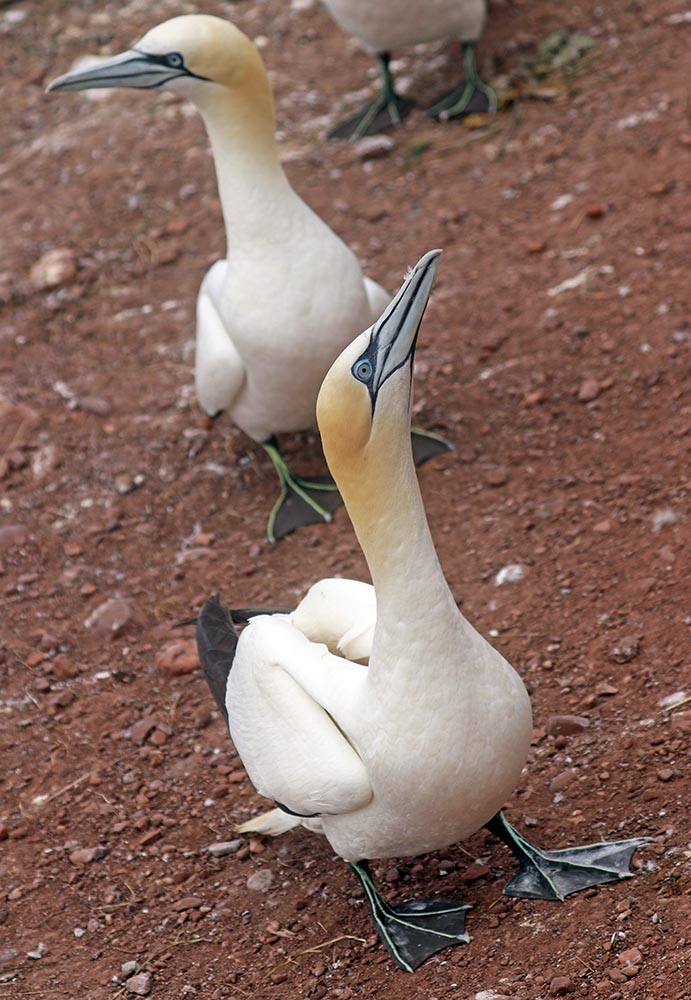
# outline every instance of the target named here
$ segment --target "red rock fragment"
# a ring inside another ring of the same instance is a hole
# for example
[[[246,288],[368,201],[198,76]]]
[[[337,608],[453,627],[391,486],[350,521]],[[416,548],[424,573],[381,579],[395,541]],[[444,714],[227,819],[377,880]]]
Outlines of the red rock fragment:
[[[600,385],[597,379],[590,377],[586,377],[581,383],[578,393],[578,400],[585,403],[590,402],[596,399],[600,393]]]
[[[132,742],[139,746],[143,745],[150,733],[156,727],[156,720],[151,718],[145,718],[139,720],[132,725],[129,731]]]
[[[547,733],[552,736],[563,735],[575,735],[582,732],[590,726],[590,722],[588,718],[571,715],[556,715],[548,717],[547,724]]]
[[[552,979],[550,985],[550,994],[553,996],[563,996],[571,993],[574,989],[573,981],[567,976],[560,976]]]
[[[175,639],[165,644],[156,656],[156,663],[158,668],[174,676],[188,674],[197,669],[200,665],[195,639]]]
[[[0,528],[0,549],[5,548],[21,547],[28,541],[29,535],[27,529],[22,525],[6,525]]]
[[[478,861],[471,863],[461,875],[461,879],[463,882],[470,883],[475,881],[488,875],[490,870],[488,866]]]
[[[83,866],[102,859],[106,856],[106,851],[100,847],[92,847],[90,848],[79,848],[72,851],[69,856],[70,862],[76,866]]]
[[[85,627],[100,632],[109,634],[113,638],[120,634],[132,618],[132,610],[128,601],[122,598],[110,598],[97,607],[85,620]]]
[[[173,904],[173,909],[177,912],[181,912],[193,909],[197,909],[203,905],[203,900],[199,897],[191,896],[182,898]]]
[[[626,636],[617,642],[617,643],[610,651],[610,658],[619,664],[623,664],[629,662],[637,657],[640,651],[640,639],[636,636]]]

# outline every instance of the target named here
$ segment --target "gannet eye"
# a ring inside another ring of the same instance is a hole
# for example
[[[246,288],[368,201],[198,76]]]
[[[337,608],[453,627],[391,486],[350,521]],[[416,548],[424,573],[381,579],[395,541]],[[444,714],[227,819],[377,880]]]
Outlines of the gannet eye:
[[[184,64],[183,56],[179,53],[171,53],[165,56],[165,60],[166,64],[172,68],[181,68]]]
[[[365,382],[371,378],[373,370],[371,362],[366,359],[360,359],[354,366],[352,370],[353,375],[360,381]]]

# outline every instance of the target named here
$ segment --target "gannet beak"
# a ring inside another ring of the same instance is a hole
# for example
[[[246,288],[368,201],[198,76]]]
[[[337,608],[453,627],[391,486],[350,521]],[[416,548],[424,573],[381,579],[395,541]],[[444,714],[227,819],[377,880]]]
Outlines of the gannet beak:
[[[75,91],[94,88],[131,87],[142,89],[152,89],[160,87],[178,77],[188,76],[203,80],[207,79],[192,72],[185,67],[182,55],[176,52],[160,55],[148,54],[135,48],[124,52],[86,70],[61,75],[48,84],[47,92],[58,90],[71,90]]]
[[[380,318],[373,326],[368,347],[351,368],[353,376],[367,385],[374,410],[377,394],[388,378],[413,358],[418,333],[435,279],[441,250],[435,249],[426,253],[409,273],[399,291]]]

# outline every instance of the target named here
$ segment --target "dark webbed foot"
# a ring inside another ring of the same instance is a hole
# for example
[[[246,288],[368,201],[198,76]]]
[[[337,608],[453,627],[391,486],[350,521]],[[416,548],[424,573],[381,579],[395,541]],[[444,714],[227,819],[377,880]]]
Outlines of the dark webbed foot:
[[[444,120],[476,114],[494,114],[497,109],[497,99],[493,89],[483,82],[477,72],[475,57],[475,45],[471,42],[467,42],[462,45],[465,77],[460,84],[444,95],[431,107],[425,112],[427,116]]]
[[[417,428],[411,429],[411,440],[414,464],[418,466],[422,464],[429,459],[439,454],[453,450],[453,445],[446,439],[432,432]]]
[[[365,136],[379,133],[389,128],[398,126],[416,105],[414,101],[400,95],[396,92],[389,68],[389,53],[381,53],[377,55],[379,63],[382,86],[381,95],[367,104],[352,116],[340,123],[328,133],[328,138],[339,138],[353,142]]]
[[[349,864],[364,889],[379,937],[399,968],[412,972],[428,958],[444,948],[456,944],[468,942],[469,938],[465,928],[465,913],[470,907],[452,900],[439,899],[431,900],[411,900],[392,906],[382,899],[375,887],[367,863],[363,862]]]
[[[570,894],[593,886],[631,877],[629,866],[635,850],[649,842],[649,838],[636,838],[620,841],[604,842],[559,850],[541,850],[527,841],[499,812],[485,827],[506,844],[519,861],[520,869],[504,889],[504,894],[515,897],[561,900]]]
[[[320,476],[312,478],[298,477],[290,468],[281,454],[276,441],[273,438],[261,443],[276,469],[281,485],[281,493],[270,514],[267,525],[267,539],[273,542],[300,528],[310,524],[330,521],[332,513],[342,504],[342,500],[331,476]]]

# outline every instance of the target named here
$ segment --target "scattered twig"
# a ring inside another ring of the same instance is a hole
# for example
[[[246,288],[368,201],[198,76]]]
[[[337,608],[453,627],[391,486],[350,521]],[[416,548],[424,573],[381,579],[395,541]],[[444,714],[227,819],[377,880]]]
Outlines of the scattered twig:
[[[60,797],[67,792],[77,787],[92,776],[93,770],[85,773],[78,778],[68,784],[48,795],[41,794],[34,797],[31,801],[33,806],[42,807]]]
[[[664,708],[666,712],[670,712],[690,702],[691,702],[691,694],[681,699],[673,704]]]
[[[352,940],[360,943],[364,945],[368,942],[365,939],[352,935],[345,934],[347,935],[341,935],[319,944],[301,950],[295,953],[295,954],[299,955],[317,952],[343,940]]]

